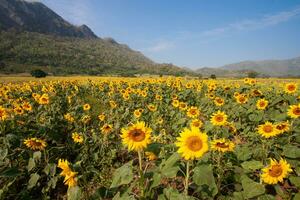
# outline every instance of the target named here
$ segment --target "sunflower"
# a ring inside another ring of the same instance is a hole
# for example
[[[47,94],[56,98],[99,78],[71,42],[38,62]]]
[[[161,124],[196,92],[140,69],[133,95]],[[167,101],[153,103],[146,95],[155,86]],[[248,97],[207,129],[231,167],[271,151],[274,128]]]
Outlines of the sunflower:
[[[25,139],[23,143],[29,148],[33,150],[44,150],[47,145],[46,141],[40,139],[34,138],[28,138],[30,139]]]
[[[228,128],[230,132],[235,133],[237,132],[237,130],[233,122],[226,122],[225,124],[225,128],[226,126]]]
[[[223,152],[224,154],[224,152],[233,151],[235,146],[234,142],[228,141],[224,138],[220,138],[222,139],[216,139],[212,141],[211,142],[211,149],[215,151]]]
[[[122,128],[121,130],[122,136],[121,134],[123,144],[128,146],[128,149],[131,150],[140,151],[147,147],[147,145],[151,143],[151,135],[152,129],[146,126],[145,123],[146,122],[138,122],[126,128]]]
[[[200,131],[199,128],[193,127],[191,127],[191,129],[186,128],[180,133],[180,137],[177,137],[177,142],[175,143],[178,148],[179,146],[178,153],[186,160],[193,160],[202,157],[208,150],[208,136]]]
[[[69,162],[67,160],[59,159],[58,164],[57,166],[62,169],[62,173],[61,171],[60,175],[65,177],[64,179],[64,183],[66,186],[67,184],[69,188],[77,185],[77,177],[76,179],[77,172],[72,171],[70,167],[69,166]]]
[[[39,96],[38,102],[39,104],[44,105],[49,104],[49,98],[48,94],[43,94],[40,98]]]
[[[265,122],[265,124],[259,125],[258,128],[258,133],[262,135],[263,137],[267,138],[275,136],[279,134],[279,132],[273,124],[269,122]]]
[[[112,125],[108,124],[104,124],[101,129],[102,133],[107,134],[111,132],[113,127]]]
[[[194,106],[191,106],[187,111],[187,116],[193,118],[197,118],[200,114],[200,112],[198,108]]]
[[[291,94],[295,93],[296,92],[298,87],[296,83],[288,83],[286,84],[284,89],[286,93]]]
[[[291,173],[292,171],[290,164],[288,164],[286,160],[282,159],[279,162],[275,160],[271,159],[270,158],[271,162],[270,165],[262,169],[262,173],[261,175],[262,181],[268,184],[276,184],[279,182],[283,182],[283,179],[287,177],[290,171]]]
[[[22,105],[22,108],[27,111],[32,111],[32,107],[28,102],[24,102]]]
[[[210,121],[213,125],[217,126],[221,126],[226,124],[227,120],[227,114],[226,116],[225,112],[217,111],[218,112],[214,113],[213,114],[211,117]]]
[[[147,158],[149,161],[156,160],[157,158],[157,156],[152,152],[145,152],[145,154]]]
[[[156,94],[155,97],[156,100],[161,101],[162,100],[162,96],[158,94]]]
[[[0,106],[0,121],[5,121],[3,120],[7,119],[8,115],[7,111],[4,107]]]
[[[184,102],[180,102],[179,105],[179,109],[182,110],[186,110],[187,108],[187,104]]]
[[[261,110],[265,110],[268,105],[268,101],[264,99],[259,99],[256,104],[257,109]]]
[[[216,97],[214,100],[214,102],[216,106],[220,106],[224,105],[224,99],[220,98],[221,97]]]
[[[14,109],[15,114],[20,115],[21,115],[25,112],[24,111],[20,106],[16,106]]]
[[[70,171],[70,173],[68,173],[65,177],[64,182],[66,186],[67,184],[69,188],[72,187],[73,187],[77,185],[77,177],[76,179],[77,172]]]
[[[134,111],[134,116],[137,118],[141,117],[143,110],[144,109],[137,109],[135,110]]]
[[[290,130],[290,124],[286,121],[287,122],[282,122],[275,124],[275,128],[281,133],[282,133],[286,132]]]
[[[79,143],[82,144],[84,140],[84,139],[83,135],[76,132],[72,133],[72,138],[75,143]]]
[[[83,110],[86,111],[90,110],[91,106],[88,104],[84,104],[83,106]]]
[[[173,107],[176,107],[176,109],[179,105],[179,101],[177,99],[173,99],[172,102]]]
[[[70,122],[74,122],[75,119],[74,118],[70,113],[68,113],[64,115],[64,119]]]
[[[190,124],[190,126],[196,127],[197,128],[201,128],[203,126],[203,122],[201,120],[197,119],[193,119]]]
[[[157,107],[155,106],[156,105],[150,104],[147,106],[150,111],[153,112],[157,110]]]
[[[288,114],[287,112],[288,116],[290,116],[292,118],[299,118],[300,116],[300,104],[296,105],[291,105],[288,110]]]
[[[115,108],[117,107],[117,103],[115,101],[111,100],[110,102],[109,100],[110,107],[114,109]]]
[[[247,103],[248,99],[246,96],[247,95],[240,95],[236,97],[236,101],[240,104],[244,104]]]
[[[100,121],[104,121],[105,119],[105,115],[104,114],[100,114],[99,116],[98,114],[98,118]]]

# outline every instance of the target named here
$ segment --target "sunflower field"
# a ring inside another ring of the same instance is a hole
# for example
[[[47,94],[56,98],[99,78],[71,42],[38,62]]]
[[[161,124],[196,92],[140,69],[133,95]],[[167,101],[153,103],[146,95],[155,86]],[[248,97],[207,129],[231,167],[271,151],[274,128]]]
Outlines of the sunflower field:
[[[0,199],[68,199],[72,200],[83,199],[123,200],[146,199],[173,200],[198,199],[241,200],[246,199],[273,200],[300,199],[300,92],[299,88],[300,80],[277,79],[207,80],[172,77],[150,78],[113,78],[104,77],[96,79],[76,79],[14,82],[0,82]]]

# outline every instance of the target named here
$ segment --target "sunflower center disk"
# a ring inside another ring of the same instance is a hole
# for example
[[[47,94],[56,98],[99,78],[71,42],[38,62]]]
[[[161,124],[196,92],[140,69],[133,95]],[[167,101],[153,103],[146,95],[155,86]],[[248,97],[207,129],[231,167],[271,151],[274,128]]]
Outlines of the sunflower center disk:
[[[195,136],[192,136],[188,138],[187,141],[187,147],[191,150],[195,152],[200,150],[202,147],[203,146],[202,141],[199,137]]]
[[[300,108],[295,108],[297,109],[294,109],[293,113],[296,115],[300,115]]]
[[[264,132],[269,133],[273,131],[273,127],[269,125],[268,125],[263,128]]]
[[[138,129],[135,129],[130,132],[130,137],[131,137],[133,141],[138,142],[143,141],[145,138],[145,134],[142,130]]]
[[[288,90],[290,91],[294,91],[295,90],[295,86],[294,85],[290,85],[289,87],[288,85]]]
[[[276,165],[272,166],[272,167],[269,171],[269,175],[273,177],[279,177],[282,173],[283,171],[281,166],[279,165]]]
[[[217,118],[215,118],[217,122],[222,122],[224,118],[222,117],[224,116],[219,115],[217,116],[215,117]]]
[[[227,144],[222,142],[218,142],[216,145],[218,147],[223,148],[227,148],[230,146]]]

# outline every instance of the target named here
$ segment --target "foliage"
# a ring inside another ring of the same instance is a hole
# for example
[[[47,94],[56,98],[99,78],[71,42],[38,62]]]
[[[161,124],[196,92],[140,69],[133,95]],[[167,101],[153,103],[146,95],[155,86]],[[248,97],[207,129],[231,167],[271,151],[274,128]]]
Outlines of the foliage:
[[[32,76],[36,78],[43,78],[47,76],[47,73],[42,70],[38,69],[34,70],[33,70],[30,72],[31,76]]]

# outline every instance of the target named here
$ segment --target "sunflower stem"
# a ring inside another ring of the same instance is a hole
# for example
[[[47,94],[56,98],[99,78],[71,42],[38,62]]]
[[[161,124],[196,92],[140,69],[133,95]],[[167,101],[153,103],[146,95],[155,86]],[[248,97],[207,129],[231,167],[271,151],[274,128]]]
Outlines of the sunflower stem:
[[[138,152],[139,163],[139,167],[140,183],[140,188],[141,196],[143,199],[144,195],[144,175],[142,167],[142,155],[140,149]]]
[[[185,187],[184,191],[185,195],[188,195],[189,179],[189,167],[190,163],[191,162],[187,161],[186,166],[186,172],[185,183]]]

